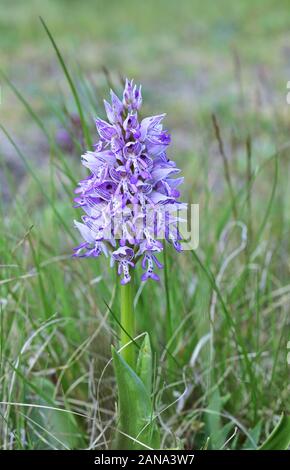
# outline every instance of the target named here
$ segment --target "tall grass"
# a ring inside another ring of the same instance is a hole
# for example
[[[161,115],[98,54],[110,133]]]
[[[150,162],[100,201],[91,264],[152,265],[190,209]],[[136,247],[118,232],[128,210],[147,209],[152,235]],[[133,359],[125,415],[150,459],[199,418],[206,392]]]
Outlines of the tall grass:
[[[209,115],[200,117],[204,128],[202,155],[180,155],[186,179],[185,197],[190,202],[199,202],[201,218],[200,246],[197,251],[178,255],[167,249],[164,276],[160,286],[149,282],[141,286],[135,299],[138,332],[149,331],[152,338],[155,358],[154,395],[164,448],[256,448],[269,433],[283,411],[287,411],[287,316],[290,299],[288,244],[289,227],[286,149],[254,158],[248,144],[244,142],[245,153],[238,157],[243,171],[235,170],[235,154],[224,164],[218,152],[221,188],[210,186],[207,170],[211,164],[207,159],[207,147],[217,144]],[[19,187],[2,153],[1,168],[10,190],[10,202],[1,202],[0,247],[0,309],[1,329],[0,346],[1,446],[5,449],[68,449],[79,448],[102,449],[109,448],[115,425],[115,384],[110,358],[110,345],[117,342],[119,293],[115,286],[115,273],[100,259],[77,260],[70,256],[77,237],[72,228],[72,220],[77,216],[72,204],[75,182],[83,175],[79,160],[82,142],[70,153],[64,153],[55,140],[57,122],[68,123],[68,115],[61,105],[46,104],[56,124],[50,129],[18,88],[10,84],[14,92],[23,105],[27,115],[45,135],[50,149],[50,159],[43,165],[34,164],[17,143],[17,135],[2,122],[1,129],[26,168],[26,181]],[[86,142],[94,141],[93,121],[89,120],[91,108],[100,114],[97,97],[98,83],[88,83],[82,73],[72,75],[51,33],[45,26],[73,95]],[[222,117],[217,123],[222,128]],[[227,192],[230,180],[230,198]]]

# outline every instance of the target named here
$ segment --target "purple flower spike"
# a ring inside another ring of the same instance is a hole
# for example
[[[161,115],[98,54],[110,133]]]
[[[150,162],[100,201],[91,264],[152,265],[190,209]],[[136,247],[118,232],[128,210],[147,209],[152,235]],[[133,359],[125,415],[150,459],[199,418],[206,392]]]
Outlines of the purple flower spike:
[[[103,101],[108,121],[96,118],[96,126],[100,139],[94,147],[94,151],[87,151],[82,157],[82,163],[90,172],[89,176],[79,182],[75,200],[76,206],[83,209],[82,223],[75,221],[75,226],[85,241],[74,249],[74,256],[83,257],[97,257],[103,254],[111,257],[111,265],[117,263],[118,273],[122,277],[121,284],[126,284],[131,281],[131,271],[140,259],[143,271],[142,282],[151,279],[159,281],[159,276],[154,272],[155,268],[161,269],[163,266],[156,256],[163,251],[163,243],[171,243],[177,251],[181,250],[181,238],[178,228],[178,210],[184,210],[185,205],[178,201],[180,193],[177,189],[183,182],[183,177],[175,178],[180,171],[166,155],[166,150],[170,143],[170,134],[162,127],[163,114],[139,119],[138,112],[142,104],[141,86],[137,87],[132,80],[126,79],[122,100],[111,90],[111,103]]]

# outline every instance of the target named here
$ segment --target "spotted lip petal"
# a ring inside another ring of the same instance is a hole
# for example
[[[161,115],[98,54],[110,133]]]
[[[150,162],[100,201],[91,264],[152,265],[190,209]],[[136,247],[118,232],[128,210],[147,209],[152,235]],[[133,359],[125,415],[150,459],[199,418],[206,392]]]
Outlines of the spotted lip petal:
[[[103,253],[106,257],[110,252],[111,264],[117,263],[122,285],[131,281],[130,271],[135,267],[136,261],[141,258],[143,271],[142,280],[152,279],[158,281],[160,277],[153,271],[163,267],[156,255],[163,250],[163,243],[171,243],[177,251],[180,251],[180,235],[177,228],[179,218],[173,215],[173,211],[185,206],[178,201],[179,193],[177,189],[183,182],[183,178],[175,178],[179,171],[174,161],[168,158],[166,152],[171,140],[168,131],[164,130],[162,124],[165,114],[150,116],[139,121],[138,112],[142,103],[141,86],[137,87],[133,80],[126,79],[122,100],[112,91],[110,92],[111,102],[103,100],[108,122],[97,117],[96,124],[99,140],[94,146],[94,151],[87,151],[82,157],[82,164],[91,172],[88,177],[80,181],[76,191],[75,206],[85,211],[81,222],[75,221],[75,226],[85,241],[74,249],[74,256],[85,257],[96,257]],[[161,234],[165,235],[164,241],[159,239]]]

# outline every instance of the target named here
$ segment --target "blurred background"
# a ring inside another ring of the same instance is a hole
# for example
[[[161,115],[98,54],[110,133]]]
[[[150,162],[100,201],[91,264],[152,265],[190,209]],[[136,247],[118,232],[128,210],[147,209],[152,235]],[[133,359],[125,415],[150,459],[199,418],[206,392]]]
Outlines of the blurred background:
[[[235,165],[238,165],[238,154],[244,152],[243,140],[248,133],[254,136],[254,157],[259,156],[265,151],[271,152],[278,143],[284,142],[289,123],[289,109],[286,102],[286,84],[290,76],[289,15],[289,4],[287,0],[276,3],[272,0],[245,2],[183,0],[182,4],[175,1],[144,2],[88,0],[84,3],[73,0],[14,2],[1,0],[1,67],[41,117],[48,129],[58,124],[50,108],[62,99],[71,114],[75,111],[72,97],[64,76],[38,17],[43,17],[74,74],[82,73],[93,88],[96,109],[90,109],[87,119],[102,113],[102,99],[106,85],[105,69],[110,73],[112,84],[120,88],[119,77],[132,77],[143,83],[145,107],[153,113],[163,111],[168,114],[167,124],[173,134],[172,154],[176,159],[182,151],[185,170],[196,154],[207,153],[212,171],[216,171],[216,146],[208,144],[208,134],[212,134],[211,113],[215,112],[222,119],[221,126],[225,128],[225,144],[234,146]],[[29,156],[42,164],[47,154],[42,134],[36,130],[19,101],[2,81],[1,117],[13,132]],[[20,178],[23,172],[10,147],[1,139],[2,151]]]
[[[168,284],[162,279],[161,286],[145,284],[136,301],[138,331],[150,331],[156,359],[156,404],[163,433],[163,445],[168,448],[256,448],[276,424],[282,412],[289,411],[289,366],[287,362],[290,293],[289,274],[289,144],[290,109],[286,99],[290,77],[290,5],[288,0],[217,1],[199,0],[94,1],[60,0],[0,1],[1,99],[0,112],[0,189],[1,193],[0,284],[1,339],[0,344],[0,390],[3,404],[0,440],[2,448],[108,448],[115,417],[115,390],[112,370],[108,367],[103,378],[102,372],[110,356],[109,344],[117,342],[116,325],[103,299],[118,313],[118,293],[113,270],[108,269],[106,260],[73,260],[70,253],[78,238],[73,229],[73,219],[81,216],[72,206],[73,192],[78,180],[86,174],[80,163],[80,156],[86,146],[74,97],[61,64],[63,59],[81,101],[81,106],[94,143],[97,139],[93,117],[104,117],[103,98],[108,98],[110,86],[120,94],[124,77],[133,78],[143,86],[143,115],[167,113],[165,124],[173,136],[169,156],[177,162],[185,178],[182,200],[200,204],[200,245],[196,255],[168,253]],[[50,406],[65,408],[78,415],[71,422],[51,410]],[[217,297],[209,272],[213,274],[226,306],[226,311]],[[46,411],[29,407],[31,403],[49,406]],[[53,40],[49,37],[38,16],[45,21]],[[56,43],[62,56],[60,61],[52,41]]]

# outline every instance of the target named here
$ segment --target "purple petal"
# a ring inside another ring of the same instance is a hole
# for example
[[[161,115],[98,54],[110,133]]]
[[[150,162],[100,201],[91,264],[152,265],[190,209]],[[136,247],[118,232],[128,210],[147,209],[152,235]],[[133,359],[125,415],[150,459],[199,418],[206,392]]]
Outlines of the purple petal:
[[[123,106],[122,102],[115,93],[111,90],[110,93],[111,97],[112,107],[116,115],[116,116],[120,116],[122,114],[123,110]]]
[[[101,119],[97,118],[95,122],[96,122],[96,124],[97,130],[101,138],[107,141],[110,141],[114,135],[115,136],[118,133],[115,127],[114,126],[109,124],[105,121]]]
[[[90,228],[83,224],[75,220],[74,223],[75,226],[79,231],[82,236],[86,242],[91,243],[95,241],[95,239]]]
[[[141,141],[145,140],[146,137],[149,130],[159,125],[162,120],[166,115],[167,114],[160,114],[162,115],[151,116],[144,119],[142,121],[140,125],[140,129],[141,135],[140,139]]]
[[[115,123],[115,114],[111,105],[105,100],[104,99],[104,104],[106,112],[108,119],[112,125],[113,124]]]
[[[166,179],[169,175],[179,173],[180,171],[179,169],[171,168],[157,168],[152,171],[152,176],[155,181],[158,181],[162,179]]]

